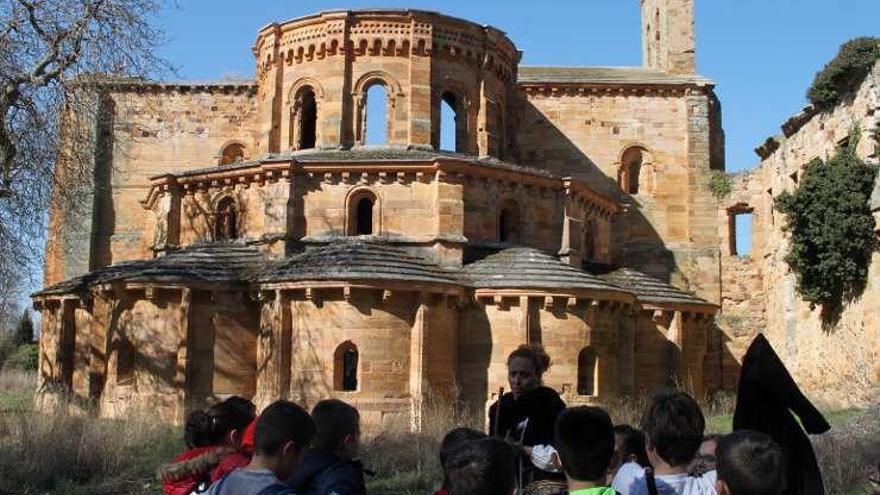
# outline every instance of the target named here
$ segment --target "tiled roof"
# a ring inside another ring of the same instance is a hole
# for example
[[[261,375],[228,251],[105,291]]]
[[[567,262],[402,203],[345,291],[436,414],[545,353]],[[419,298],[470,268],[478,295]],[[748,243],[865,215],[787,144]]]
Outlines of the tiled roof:
[[[606,84],[650,84],[673,85],[712,85],[712,81],[697,75],[672,75],[660,71],[639,67],[571,67],[549,66],[520,66],[518,70],[518,83],[569,83]]]
[[[89,286],[116,281],[155,283],[227,283],[244,282],[252,279],[263,265],[266,258],[257,249],[232,243],[219,243],[217,244],[192,246],[157,258],[124,262],[95,270],[82,276],[67,280],[38,292],[34,296],[69,293],[85,289]]]
[[[411,255],[404,250],[385,243],[358,237],[340,239],[326,245],[309,249],[304,253],[271,263],[258,279],[263,283],[316,280],[376,280],[418,282],[454,285],[459,285],[456,272],[445,270],[419,257]]]
[[[578,269],[556,258],[536,249],[516,247],[506,249],[465,266],[462,271],[462,277],[469,286],[476,288],[512,288],[588,290],[606,290],[620,292],[626,292],[598,277]]]
[[[634,293],[642,303],[652,303],[660,305],[675,304],[703,305],[712,306],[713,304],[694,295],[653,277],[629,268],[621,268],[600,276],[606,281]]]

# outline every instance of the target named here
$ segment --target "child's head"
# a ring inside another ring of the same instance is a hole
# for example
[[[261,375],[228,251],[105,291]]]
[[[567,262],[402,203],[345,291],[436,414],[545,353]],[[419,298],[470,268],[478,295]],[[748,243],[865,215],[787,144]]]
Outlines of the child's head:
[[[647,454],[645,447],[645,436],[641,431],[627,424],[614,425],[615,451],[610,467],[615,470],[621,465],[628,462],[635,462],[644,467],[649,465]]]
[[[556,422],[554,436],[554,445],[559,455],[563,470],[569,479],[585,482],[595,481],[604,484],[607,470],[614,452],[615,442],[612,422],[607,413],[601,408],[582,406],[567,409],[560,414]]]
[[[673,467],[686,467],[694,457],[702,443],[705,421],[699,406],[693,398],[683,392],[675,392],[656,396],[645,412],[641,425],[646,437],[646,448],[652,465],[656,465],[658,461],[662,461]]]
[[[460,427],[449,431],[444,437],[441,443],[439,454],[440,464],[444,472],[443,488],[447,488],[448,484],[445,467],[451,453],[468,442],[482,439],[487,437],[487,435],[479,431],[470,428]]]
[[[512,448],[502,440],[490,437],[467,442],[452,451],[447,459],[444,467],[448,477],[449,483],[446,488],[450,495],[511,495],[515,487],[515,456]]]
[[[724,437],[719,441],[717,451],[717,480],[716,491],[721,495],[776,495],[782,493],[785,485],[786,468],[783,453],[777,444],[765,434],[746,430],[741,430]]]
[[[280,400],[271,404],[262,412],[257,421],[255,429],[255,457],[271,459],[276,467],[275,471],[276,476],[282,479],[290,477],[301,459],[304,450],[310,443],[315,433],[315,425],[313,420],[303,408],[289,401]]]
[[[354,458],[358,453],[360,442],[360,418],[358,410],[354,407],[340,400],[334,399],[327,399],[317,403],[312,410],[311,415],[316,427],[316,432],[313,444],[315,449],[330,453],[338,453],[348,458]]]
[[[187,417],[184,435],[185,442],[188,447],[203,447],[224,444],[237,446],[244,430],[255,417],[255,407],[251,402],[240,397],[232,397],[209,407],[203,411],[195,411]]]

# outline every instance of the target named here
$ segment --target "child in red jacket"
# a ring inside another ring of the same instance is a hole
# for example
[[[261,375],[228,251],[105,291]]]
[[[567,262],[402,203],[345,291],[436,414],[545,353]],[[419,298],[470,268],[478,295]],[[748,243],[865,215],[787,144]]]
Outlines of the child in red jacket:
[[[192,412],[187,419],[184,437],[188,450],[176,457],[172,463],[161,467],[157,473],[166,495],[189,495],[203,492],[215,481],[230,471],[248,464],[253,451],[242,448],[245,431],[255,420],[255,406],[248,400],[238,397],[233,397],[203,410]]]

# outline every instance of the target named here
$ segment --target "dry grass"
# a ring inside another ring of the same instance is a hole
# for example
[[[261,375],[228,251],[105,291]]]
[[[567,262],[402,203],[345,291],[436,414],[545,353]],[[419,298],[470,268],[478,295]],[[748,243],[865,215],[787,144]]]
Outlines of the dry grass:
[[[147,417],[133,417],[120,421],[96,419],[62,412],[46,414],[31,411],[30,404],[35,382],[32,374],[0,372],[0,493],[56,493],[72,495],[126,493],[162,493],[152,474],[159,464],[167,462],[183,449],[179,429],[160,424]],[[457,403],[432,397],[424,405],[421,433],[409,433],[409,423],[391,424],[382,433],[365,439],[362,451],[364,464],[378,474],[368,479],[368,494],[403,495],[428,493],[438,486],[442,476],[438,456],[440,442],[447,431],[459,426],[468,426],[482,431],[486,422],[481,411],[469,410]],[[848,411],[829,414],[834,429],[828,434],[813,439],[829,494],[858,493],[871,465],[880,458],[880,405],[858,414]],[[734,400],[730,394],[715,396],[703,404],[707,420],[707,431],[729,432]],[[637,424],[649,398],[637,396],[610,402],[605,406],[616,423]]]

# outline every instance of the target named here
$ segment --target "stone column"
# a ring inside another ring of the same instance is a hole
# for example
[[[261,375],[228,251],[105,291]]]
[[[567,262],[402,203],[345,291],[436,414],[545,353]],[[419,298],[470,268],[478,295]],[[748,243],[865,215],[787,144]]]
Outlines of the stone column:
[[[428,352],[427,343],[428,339],[431,295],[422,292],[420,304],[411,333],[410,350],[410,365],[409,382],[411,401],[411,431],[421,431],[423,419],[427,389],[427,366]]]
[[[175,414],[175,422],[182,424],[186,419],[187,413],[191,406],[189,403],[191,396],[188,387],[189,351],[188,353],[189,337],[189,310],[192,298],[191,291],[189,288],[182,288],[180,296],[180,308],[178,318],[178,333],[177,364],[174,384],[178,397],[178,405]]]

